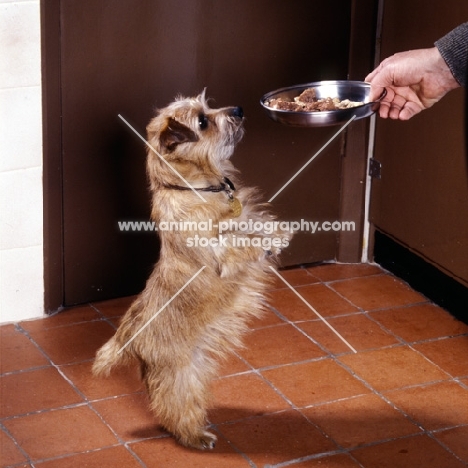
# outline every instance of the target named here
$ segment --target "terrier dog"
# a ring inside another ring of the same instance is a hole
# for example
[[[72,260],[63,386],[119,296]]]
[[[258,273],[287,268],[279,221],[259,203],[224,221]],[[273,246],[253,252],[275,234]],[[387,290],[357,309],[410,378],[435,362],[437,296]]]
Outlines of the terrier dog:
[[[291,234],[278,229],[267,204],[260,203],[257,189],[242,186],[236,170],[229,159],[243,135],[243,112],[241,107],[209,108],[204,91],[195,98],[178,98],[155,116],[147,127],[149,147],[147,153],[147,170],[152,196],[152,219],[160,225],[159,234],[161,243],[160,258],[148,280],[145,288],[126,312],[114,336],[98,351],[93,367],[94,375],[108,375],[113,367],[134,360],[139,362],[151,407],[163,427],[185,446],[200,449],[214,448],[216,436],[206,430],[210,382],[216,375],[218,361],[235,347],[241,346],[241,337],[247,329],[249,319],[260,315],[266,304],[265,295],[273,275],[270,266],[276,265],[280,249],[288,245]]]

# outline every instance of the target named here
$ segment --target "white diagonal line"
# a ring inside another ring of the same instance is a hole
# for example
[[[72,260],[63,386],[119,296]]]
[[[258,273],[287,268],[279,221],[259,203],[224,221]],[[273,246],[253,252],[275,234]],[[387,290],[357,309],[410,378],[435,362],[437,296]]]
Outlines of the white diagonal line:
[[[353,115],[350,120],[337,131],[305,164],[277,191],[270,199],[269,202],[271,202],[300,174],[319,154],[339,135],[357,116]]]
[[[357,353],[356,349],[337,331],[319,314],[317,310],[304,299],[286,280],[271,266],[268,267],[289,287],[305,304],[309,308],[325,323],[325,325],[329,327],[354,353]]]
[[[118,117],[138,136],[157,156],[187,185],[204,203],[207,200],[197,191],[195,189],[179,172],[168,163],[140,133],[120,114],[118,114]]]
[[[139,334],[159,315],[178,295],[197,277],[206,266],[203,266],[185,283],[183,287],[178,290],[158,311],[158,312],[139,329],[132,338],[125,343],[125,345],[120,348],[117,354],[120,354]]]

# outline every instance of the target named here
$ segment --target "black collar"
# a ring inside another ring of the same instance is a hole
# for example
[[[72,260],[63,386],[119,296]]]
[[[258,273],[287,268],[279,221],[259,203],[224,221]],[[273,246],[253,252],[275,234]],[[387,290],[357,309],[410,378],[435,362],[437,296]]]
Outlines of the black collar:
[[[194,187],[182,186],[169,184],[164,186],[164,188],[169,189],[186,191],[187,190],[193,190],[205,192],[219,192],[224,191],[228,193],[231,191],[235,191],[235,187],[228,177],[224,177],[222,182],[217,186],[199,187],[201,188]]]

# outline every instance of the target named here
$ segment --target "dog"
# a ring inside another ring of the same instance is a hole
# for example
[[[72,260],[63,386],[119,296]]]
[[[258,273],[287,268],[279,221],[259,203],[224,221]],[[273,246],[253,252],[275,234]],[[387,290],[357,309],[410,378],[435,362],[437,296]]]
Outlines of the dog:
[[[279,252],[290,243],[291,233],[279,229],[268,204],[261,203],[258,189],[242,186],[239,176],[230,159],[244,132],[242,107],[210,108],[204,92],[193,98],[179,97],[157,113],[147,126],[147,171],[152,198],[151,219],[159,224],[160,256],[143,290],[124,315],[114,336],[98,350],[93,367],[93,374],[107,376],[113,367],[135,361],[139,363],[152,410],[163,427],[183,446],[208,450],[215,446],[216,436],[207,431],[207,410],[210,399],[209,384],[216,374],[219,361],[235,348],[242,345],[242,337],[247,330],[249,319],[260,316],[266,305],[266,294],[274,275],[270,267],[277,268]]]

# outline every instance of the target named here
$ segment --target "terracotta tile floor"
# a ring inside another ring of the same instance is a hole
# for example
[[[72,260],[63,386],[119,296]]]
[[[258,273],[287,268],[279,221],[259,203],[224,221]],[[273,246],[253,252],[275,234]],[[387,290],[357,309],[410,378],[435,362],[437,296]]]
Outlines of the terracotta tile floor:
[[[220,377],[212,385],[214,400],[209,416],[212,428],[218,435],[218,445],[213,452],[198,452],[180,447],[160,427],[148,410],[146,397],[134,367],[118,369],[109,379],[93,379],[90,370],[95,350],[112,335],[119,316],[127,309],[132,297],[77,307],[49,318],[1,326],[1,403],[0,408],[1,466],[49,468],[87,467],[230,468],[254,467],[337,468],[452,468],[468,466],[468,327],[391,275],[374,265],[329,264],[280,272],[295,288],[357,352],[353,351],[326,326],[279,278],[271,295],[271,308],[262,319],[252,323],[252,331],[245,339],[246,346],[221,365]]]

